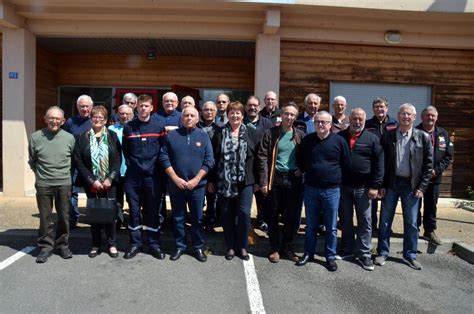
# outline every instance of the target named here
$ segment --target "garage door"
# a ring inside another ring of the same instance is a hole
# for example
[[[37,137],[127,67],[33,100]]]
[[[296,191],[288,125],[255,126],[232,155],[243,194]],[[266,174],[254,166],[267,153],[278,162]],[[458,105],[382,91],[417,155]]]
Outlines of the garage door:
[[[385,97],[389,103],[389,115],[396,119],[397,112],[400,105],[404,103],[410,103],[415,106],[417,113],[417,119],[416,124],[420,123],[420,116],[421,112],[426,106],[431,104],[432,94],[431,86],[423,85],[382,84],[370,83],[330,82],[330,101],[332,104],[332,99],[340,94],[346,98],[348,105],[347,113],[349,114],[351,109],[357,107],[362,107],[367,113],[367,118],[373,117],[372,102],[376,97]],[[332,107],[330,112],[334,113]]]

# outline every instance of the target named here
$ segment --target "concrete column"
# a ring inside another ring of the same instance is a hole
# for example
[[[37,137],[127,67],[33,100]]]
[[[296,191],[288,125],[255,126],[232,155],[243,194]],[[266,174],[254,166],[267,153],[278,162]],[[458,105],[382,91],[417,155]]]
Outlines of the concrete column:
[[[280,35],[276,34],[269,35],[265,34],[258,34],[256,42],[255,71],[255,84],[254,89],[255,95],[262,99],[267,91],[271,90],[279,94],[280,78]]]
[[[3,130],[2,134],[3,170],[3,194],[10,196],[22,196],[30,194],[34,191],[34,175],[28,164],[28,137],[35,129],[35,102],[36,68],[36,37],[27,30],[19,28],[3,28],[2,74],[3,90]]]

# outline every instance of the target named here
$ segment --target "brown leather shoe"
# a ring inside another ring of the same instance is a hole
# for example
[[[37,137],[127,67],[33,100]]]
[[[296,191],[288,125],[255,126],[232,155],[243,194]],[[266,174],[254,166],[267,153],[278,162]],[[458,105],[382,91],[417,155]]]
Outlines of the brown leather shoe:
[[[289,245],[285,245],[282,251],[286,257],[290,260],[294,262],[296,262],[300,259],[296,255],[292,249]]]
[[[280,259],[280,257],[278,251],[273,251],[269,256],[268,258],[270,262],[274,263],[278,263]]]

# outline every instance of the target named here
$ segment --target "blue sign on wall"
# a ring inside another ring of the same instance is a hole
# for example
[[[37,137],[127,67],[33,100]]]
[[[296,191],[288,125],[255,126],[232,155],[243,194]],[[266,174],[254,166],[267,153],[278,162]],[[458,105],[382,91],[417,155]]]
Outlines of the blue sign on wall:
[[[18,79],[18,72],[9,72],[9,79]]]

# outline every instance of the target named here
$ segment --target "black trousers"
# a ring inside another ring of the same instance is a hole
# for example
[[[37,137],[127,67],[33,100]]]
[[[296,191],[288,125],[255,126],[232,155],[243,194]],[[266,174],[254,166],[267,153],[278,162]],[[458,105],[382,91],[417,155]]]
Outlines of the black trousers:
[[[109,247],[116,246],[116,222],[110,224],[91,224],[90,231],[91,229],[92,243],[92,247],[101,247],[101,230],[104,229],[105,231],[107,242]],[[106,198],[104,197],[115,198],[116,196],[116,187],[117,186],[113,185],[108,192],[92,193],[89,189],[85,187],[84,189],[88,198],[101,197]]]
[[[418,217],[418,226],[421,226],[421,221],[423,221],[423,227],[425,232],[431,232],[437,229],[436,221],[437,209],[437,205],[439,196],[440,184],[435,184],[437,183],[430,182],[426,191],[423,197],[423,219],[421,219],[421,201],[420,204],[420,209]]]
[[[71,185],[65,185],[63,186],[42,187],[36,186],[36,197],[40,218],[40,224],[38,234],[37,245],[43,250],[52,251],[56,245],[57,248],[68,248],[69,226],[69,216],[71,196]],[[56,230],[54,230],[54,225],[52,213],[53,203],[58,217]]]
[[[283,245],[290,244],[293,240],[296,233],[296,224],[299,223],[299,215],[298,210],[302,210],[299,206],[299,200],[302,187],[302,177],[296,177],[293,172],[284,173],[280,172],[276,172],[274,176],[273,184],[268,196],[265,216],[268,221],[270,246],[272,250],[278,250],[283,242]],[[280,229],[279,231],[280,216],[283,222],[282,241],[280,241]]]

